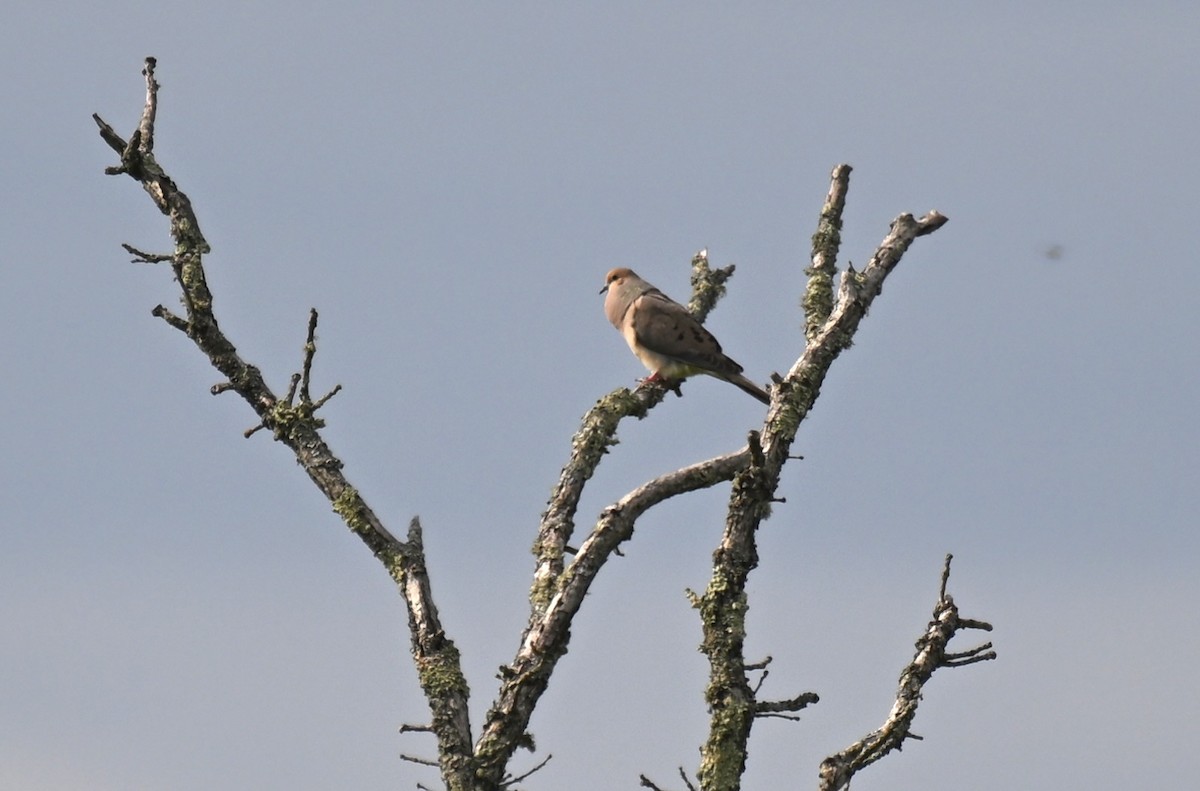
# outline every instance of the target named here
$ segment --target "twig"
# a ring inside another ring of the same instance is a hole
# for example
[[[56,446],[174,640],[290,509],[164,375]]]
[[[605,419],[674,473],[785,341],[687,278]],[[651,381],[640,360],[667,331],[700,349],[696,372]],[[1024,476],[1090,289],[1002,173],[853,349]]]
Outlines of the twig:
[[[413,763],[426,766],[438,767],[439,765],[437,761],[401,753],[399,756],[400,759]]]
[[[748,663],[744,666],[747,671],[765,670],[774,661],[772,656],[768,655],[764,659],[754,663]]]
[[[544,759],[528,771],[518,776],[512,777],[501,784],[502,786],[507,787],[511,786],[526,779],[533,774],[546,766],[553,757],[553,754],[547,754],[546,758]]]
[[[248,438],[261,429],[270,427],[277,439],[289,433],[295,425],[308,424],[315,429],[324,428],[324,420],[315,416],[316,412],[341,390],[340,384],[316,402],[311,401],[310,388],[311,372],[316,350],[315,333],[317,325],[317,311],[311,309],[301,371],[290,376],[289,386],[284,396],[263,418],[260,424],[246,431],[244,435]],[[217,385],[212,392],[217,393]],[[223,383],[220,388],[226,389]]]
[[[323,406],[342,389],[342,384],[336,385],[326,394],[313,403],[312,409],[314,412],[318,410]]]
[[[186,334],[189,332],[190,326],[187,321],[176,315],[163,305],[158,305],[150,312],[153,316],[161,318],[170,326]]]
[[[696,786],[692,783],[683,767],[679,767],[678,772],[688,791],[696,791]],[[639,777],[641,787],[651,788],[653,791],[665,791],[650,780],[642,773]]]
[[[142,251],[129,244],[123,243],[121,246],[135,258],[131,259],[133,263],[154,263],[171,262],[175,258],[174,254],[154,254]]]
[[[289,383],[289,387],[285,394],[282,402],[288,405],[294,404],[297,390],[301,380],[301,373],[294,373],[291,377]]]
[[[791,699],[778,701],[756,701],[755,706],[755,715],[760,717],[764,716],[775,715],[786,712],[800,711],[810,705],[814,705],[819,702],[819,696],[812,692],[805,692]]]
[[[312,366],[316,351],[315,334],[318,322],[318,312],[314,307],[310,311],[302,368],[302,377],[300,393],[302,403],[311,403],[310,387]]]
[[[952,553],[947,553],[944,563],[939,590],[939,602],[947,600],[947,589],[953,557]]]

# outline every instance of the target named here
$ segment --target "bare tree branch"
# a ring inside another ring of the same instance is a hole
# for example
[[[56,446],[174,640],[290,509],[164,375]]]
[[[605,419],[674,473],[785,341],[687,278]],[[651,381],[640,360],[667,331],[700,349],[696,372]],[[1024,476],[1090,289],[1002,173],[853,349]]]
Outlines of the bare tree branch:
[[[138,128],[127,142],[97,115],[93,115],[103,140],[121,156],[121,165],[105,169],[108,174],[127,174],[139,182],[169,222],[176,249],[170,258],[133,253],[148,261],[169,260],[181,290],[186,319],[159,305],[152,313],[187,335],[228,382],[214,387],[214,393],[235,391],[246,401],[275,438],[292,450],[298,462],[350,528],[379,559],[398,586],[408,608],[412,649],[420,681],[432,711],[443,778],[451,789],[473,789],[473,761],[468,713],[468,688],[462,673],[457,649],[445,633],[435,607],[426,570],[419,523],[414,519],[405,542],[395,538],[343,475],[342,464],[319,435],[320,421],[312,413],[321,405],[308,399],[307,383],[315,350],[315,312],[310,319],[300,404],[278,399],[264,380],[259,369],[243,360],[217,323],[203,267],[203,257],[209,249],[189,200],[157,162],[152,153],[158,94],[154,58],[145,59],[146,101]]]
[[[894,750],[899,750],[906,739],[920,739],[910,730],[925,684],[940,667],[955,667],[995,659],[996,654],[987,643],[957,654],[947,653],[946,646],[960,629],[992,630],[991,625],[981,621],[960,618],[955,604],[945,589],[952,558],[948,553],[945,560],[941,591],[925,633],[916,642],[916,655],[901,673],[895,702],[883,726],[841,751],[826,758],[821,764],[819,788],[823,791],[835,791],[848,787],[854,774]]]
[[[811,266],[804,271],[809,280],[801,302],[805,318],[805,338],[811,342],[829,316],[833,306],[832,280],[836,274],[836,262],[841,240],[842,215],[849,186],[850,165],[842,164],[834,168],[826,200],[819,217],[817,231],[813,234]]]
[[[520,649],[512,662],[501,669],[501,689],[485,720],[476,748],[481,776],[488,777],[504,765],[526,727],[558,661],[565,652],[569,641],[571,624],[597,574],[620,543],[631,537],[636,520],[651,507],[672,497],[707,487],[729,479],[747,462],[748,450],[744,449],[664,474],[636,488],[603,510],[596,525],[559,578],[553,594],[538,617],[526,628]]]
[[[777,388],[760,441],[761,453],[734,477],[724,534],[714,557],[713,573],[708,586],[698,602],[704,636],[701,649],[709,658],[710,678],[705,697],[711,712],[709,736],[701,751],[700,782],[705,791],[736,791],[744,774],[749,734],[757,712],[755,693],[747,677],[744,655],[745,619],[748,603],[745,588],[750,573],[758,564],[756,532],[763,519],[769,516],[783,467],[800,423],[811,411],[830,366],[844,348],[848,348],[860,322],[905,251],[916,237],[930,233],[948,220],[935,211],[916,221],[909,213],[898,217],[861,274],[848,267],[833,298],[832,277],[850,168],[842,164],[833,170],[829,193],[816,233],[805,299],[807,347]]]

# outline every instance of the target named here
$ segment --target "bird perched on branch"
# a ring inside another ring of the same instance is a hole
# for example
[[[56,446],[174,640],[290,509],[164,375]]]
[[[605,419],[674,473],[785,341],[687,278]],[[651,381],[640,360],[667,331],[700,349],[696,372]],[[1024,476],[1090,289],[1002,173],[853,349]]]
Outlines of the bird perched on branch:
[[[724,354],[717,339],[697,321],[685,307],[675,302],[629,268],[613,268],[606,276],[606,284],[600,293],[607,293],[604,307],[608,319],[622,334],[632,351],[652,373],[646,381],[676,381],[701,372],[734,384],[765,404],[770,404],[770,395],[742,374],[743,367]]]

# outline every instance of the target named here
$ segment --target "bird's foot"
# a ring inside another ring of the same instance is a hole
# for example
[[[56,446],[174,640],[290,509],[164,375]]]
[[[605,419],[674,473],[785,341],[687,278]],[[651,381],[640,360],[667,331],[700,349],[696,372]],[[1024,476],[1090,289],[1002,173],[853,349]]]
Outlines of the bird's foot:
[[[639,386],[650,384],[655,384],[661,387],[665,390],[675,393],[677,397],[682,397],[681,386],[683,379],[673,380],[661,375],[656,371],[639,381]]]

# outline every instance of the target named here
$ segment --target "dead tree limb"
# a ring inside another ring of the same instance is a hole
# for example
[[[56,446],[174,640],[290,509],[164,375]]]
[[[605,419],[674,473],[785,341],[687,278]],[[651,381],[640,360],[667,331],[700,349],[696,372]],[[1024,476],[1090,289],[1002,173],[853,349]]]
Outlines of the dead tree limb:
[[[946,592],[952,556],[948,554],[945,560],[939,597],[934,607],[932,618],[925,631],[917,641],[915,658],[902,670],[894,705],[882,726],[843,750],[826,758],[820,766],[820,791],[836,791],[848,787],[853,776],[861,769],[879,760],[893,750],[900,750],[906,739],[920,739],[910,731],[924,687],[938,668],[955,667],[996,659],[996,654],[991,643],[987,642],[963,652],[952,653],[947,651],[948,642],[961,630],[970,629],[991,631],[992,626],[985,622],[960,617],[952,598]]]
[[[307,388],[315,349],[316,313],[312,313],[302,366],[300,400],[293,404],[294,388],[287,399],[277,398],[257,367],[245,361],[219,327],[203,266],[203,257],[210,249],[188,198],[155,159],[153,147],[159,85],[155,77],[156,59],[146,58],[143,70],[147,96],[138,126],[127,142],[98,115],[93,115],[103,140],[120,155],[120,164],[105,169],[109,175],[126,174],[138,181],[162,213],[168,217],[175,248],[170,256],[149,256],[128,248],[145,261],[169,261],[180,288],[185,314],[181,317],[160,304],[151,313],[186,335],[227,380],[214,386],[213,393],[236,392],[251,406],[263,426],[294,453],[296,460],[350,528],[378,558],[397,585],[408,609],[412,650],[421,684],[432,712],[443,779],[451,789],[473,789],[474,762],[468,712],[469,689],[462,673],[457,649],[443,629],[433,598],[423,552],[420,523],[414,518],[404,542],[393,536],[342,473],[343,465],[318,433],[324,423],[314,415],[325,399],[313,403]]]
[[[723,537],[714,554],[713,572],[708,586],[698,603],[704,636],[701,649],[709,659],[710,675],[705,697],[711,711],[709,736],[701,751],[700,784],[705,791],[736,791],[744,772],[749,734],[757,712],[756,694],[748,679],[744,651],[747,580],[758,563],[756,531],[771,511],[783,467],[800,424],[813,407],[825,377],[835,359],[846,348],[884,282],[913,241],[940,228],[948,219],[934,210],[918,220],[906,213],[894,219],[889,231],[861,274],[848,265],[834,294],[833,274],[850,167],[842,164],[833,170],[829,194],[816,232],[805,298],[807,347],[777,387],[753,461],[734,476]]]

